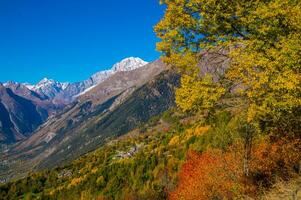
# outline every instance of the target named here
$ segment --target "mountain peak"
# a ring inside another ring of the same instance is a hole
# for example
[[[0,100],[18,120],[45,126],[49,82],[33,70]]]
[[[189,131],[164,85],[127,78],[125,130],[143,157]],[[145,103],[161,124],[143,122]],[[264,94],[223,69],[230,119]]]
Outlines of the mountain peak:
[[[112,70],[115,71],[130,71],[136,69],[145,65],[149,63],[145,61],[140,58],[136,57],[128,57],[130,58],[126,58],[117,63],[113,65]]]
[[[56,83],[55,82],[53,79],[49,79],[46,77],[42,79],[38,84],[52,83]]]
[[[27,83],[24,83],[22,84],[30,90],[33,90],[34,86],[34,85],[31,84],[26,82]]]
[[[28,83],[22,83],[21,86],[24,86],[30,90],[39,93],[37,94],[42,94],[50,98],[54,98],[58,94],[65,91],[64,95],[72,97],[77,96],[87,91],[92,87],[102,82],[118,72],[122,72],[131,71],[139,68],[144,66],[149,63],[145,61],[138,57],[128,57],[113,65],[111,69],[98,72],[92,75],[89,79],[75,84],[69,83],[62,83],[46,77],[41,80],[36,84],[32,85]],[[12,82],[8,82],[2,85],[5,86],[14,83]]]
[[[18,83],[10,80],[5,83],[7,84],[18,84]]]
[[[140,58],[136,57],[128,57],[130,58],[126,58],[115,64],[114,64],[110,70],[106,70],[98,72],[92,75],[91,78],[93,81],[93,85],[97,84],[103,81],[117,72],[126,71],[131,71],[138,68],[148,64],[148,62],[144,61]]]
[[[40,81],[47,81],[50,80],[46,77],[45,77]]]
[[[90,90],[96,85],[102,82],[107,79],[113,75],[118,72],[129,71],[131,71],[141,67],[149,63],[145,61],[140,58],[136,57],[128,57],[113,65],[111,69],[97,72],[91,76],[92,83],[91,83],[90,87],[87,87],[84,91],[77,95],[75,96],[79,96],[86,93],[86,92]]]

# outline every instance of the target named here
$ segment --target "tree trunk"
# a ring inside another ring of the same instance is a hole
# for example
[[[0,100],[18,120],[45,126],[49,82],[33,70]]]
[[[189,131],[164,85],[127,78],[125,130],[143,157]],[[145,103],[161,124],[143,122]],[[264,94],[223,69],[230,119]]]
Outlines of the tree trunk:
[[[243,169],[244,174],[247,178],[249,175],[249,163],[251,158],[252,144],[253,137],[252,130],[251,132],[249,128],[248,129],[248,124],[246,127],[246,134],[244,148],[244,152]]]

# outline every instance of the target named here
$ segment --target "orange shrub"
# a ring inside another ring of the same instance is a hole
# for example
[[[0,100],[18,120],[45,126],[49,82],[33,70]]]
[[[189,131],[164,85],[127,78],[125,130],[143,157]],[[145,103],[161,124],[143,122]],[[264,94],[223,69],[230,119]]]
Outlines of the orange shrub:
[[[301,160],[301,153],[300,155],[301,147],[301,139],[294,139],[282,138],[272,143],[264,141],[261,142],[253,148],[252,159],[250,163],[250,168],[252,173],[261,176],[265,179],[271,179],[274,173],[276,173],[286,179],[293,173],[297,166],[299,161]]]
[[[174,191],[170,193],[169,198],[171,200],[197,200],[217,198],[221,199],[225,198],[227,199],[231,199],[237,196],[242,193],[243,187],[241,179],[242,175],[241,158],[237,157],[233,154],[227,153],[225,154],[218,150],[210,150],[206,152],[201,154],[193,151],[188,152],[187,157],[187,161],[183,165],[181,171],[179,175],[179,182],[178,186]]]
[[[250,176],[245,178],[243,171],[243,157],[244,153],[243,142],[238,142],[233,145],[225,152],[218,150],[209,150],[201,154],[191,150],[187,154],[187,160],[183,165],[179,174],[179,178],[178,187],[168,195],[170,200],[182,200],[233,199],[237,197],[244,197],[244,195],[250,195],[254,197],[257,195],[262,186],[268,187],[272,185],[275,175],[288,180],[295,173],[301,158],[301,139],[295,138],[282,138],[272,141],[267,138],[253,144],[251,159],[249,163]]]

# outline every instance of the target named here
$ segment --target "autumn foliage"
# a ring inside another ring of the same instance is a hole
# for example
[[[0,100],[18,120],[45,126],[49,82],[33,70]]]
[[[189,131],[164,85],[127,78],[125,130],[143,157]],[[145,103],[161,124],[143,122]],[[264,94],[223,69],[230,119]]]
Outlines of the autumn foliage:
[[[300,156],[301,148],[301,140],[297,138],[291,139],[293,138],[282,138],[272,142],[261,141],[253,150],[252,154],[253,158],[250,163],[251,165],[250,167],[254,177],[261,179],[261,182],[265,182],[267,184],[272,181],[273,175],[277,174],[286,181],[300,168],[299,163],[301,159],[301,154]]]
[[[157,49],[162,52],[162,61],[178,70],[181,75],[181,84],[176,93],[176,102],[178,107],[185,112],[209,117],[222,110],[232,111],[232,117],[240,118],[228,130],[213,123],[211,133],[218,135],[229,135],[221,138],[225,141],[222,145],[214,145],[217,141],[204,138],[199,144],[209,143],[208,145],[196,146],[203,153],[189,152],[180,174],[178,187],[170,195],[170,199],[231,199],[244,196],[253,196],[257,194],[255,190],[270,187],[275,181],[276,177],[288,180],[301,166],[301,144],[300,139],[301,125],[301,76],[300,72],[301,60],[301,0],[269,0],[265,1],[221,0],[160,0],[166,7],[165,15],[155,28],[157,35],[161,40],[157,45]],[[192,133],[191,141],[200,136]],[[176,143],[180,139],[175,137],[171,144]],[[236,131],[238,136],[232,136]]]
[[[174,191],[170,193],[170,200],[181,200],[179,199],[191,200],[200,199],[198,200],[207,199],[211,199],[215,198],[222,199],[224,198],[231,199],[240,194],[243,189],[242,181],[240,180],[242,176],[241,163],[239,163],[241,159],[239,159],[240,155],[228,154],[223,153],[218,150],[211,150],[201,154],[194,151],[189,151],[187,155],[187,159],[186,163],[182,167],[182,169],[179,175],[179,185]]]
[[[202,153],[191,151],[187,152],[187,160],[183,165],[179,175],[179,180],[177,188],[170,193],[169,200],[180,200],[224,199],[233,199],[246,196],[257,196],[263,187],[270,187],[274,182],[276,173],[279,178],[286,180],[295,175],[299,167],[298,163],[301,159],[300,150],[301,152],[301,140],[294,138],[281,138],[274,141],[267,137],[263,140],[257,141],[252,151],[252,158],[250,162],[250,177],[245,177],[242,169],[243,163],[243,146],[241,142],[233,145],[225,152],[218,150],[211,149]]]

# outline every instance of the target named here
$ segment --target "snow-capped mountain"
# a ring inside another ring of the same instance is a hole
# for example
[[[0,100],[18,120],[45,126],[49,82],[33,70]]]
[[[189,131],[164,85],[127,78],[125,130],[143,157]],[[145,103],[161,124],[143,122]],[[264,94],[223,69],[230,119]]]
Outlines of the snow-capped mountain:
[[[32,90],[33,89],[29,89],[29,86],[27,84],[19,83],[11,81],[9,81],[3,84],[4,87],[11,90],[13,93],[26,98],[33,101],[41,101],[47,99],[47,96],[43,95],[40,95]]]
[[[45,95],[51,99],[55,97],[57,94],[61,92],[65,89],[66,89],[69,84],[70,83],[62,83],[52,80],[53,79],[44,78],[38,83],[32,87],[31,86],[31,90],[32,90],[40,94],[44,94]]]
[[[94,83],[93,85],[97,84],[105,80],[114,74],[118,72],[125,71],[132,71],[149,63],[137,57],[128,57],[130,58],[126,58],[119,62],[113,65],[111,69],[109,70],[102,71],[98,72],[91,76],[91,78]]]
[[[98,72],[94,74],[90,77],[91,81],[92,79],[93,85],[101,82],[105,80],[114,74],[114,71],[112,70],[106,70]]]
[[[148,77],[151,73],[143,71],[135,70],[147,64],[148,63],[138,58],[132,58],[127,58],[113,65],[111,69],[95,73],[88,79],[80,82],[72,83],[62,83],[51,79],[45,78],[34,85],[27,83],[19,83],[11,81],[4,83],[0,83],[0,141],[8,142],[14,142],[26,138],[50,117],[54,116],[80,95],[90,91],[96,88],[100,94],[104,93],[108,90],[117,88],[118,91],[124,90],[140,80],[146,80],[145,76]],[[104,80],[107,80],[108,86],[97,88]],[[145,66],[145,70],[150,69],[151,72],[154,71],[150,68]],[[123,73],[126,71],[133,71],[134,72]]]
[[[146,62],[139,58],[138,58],[131,57],[124,59],[118,63],[117,62],[114,66],[113,64],[112,70],[115,72],[124,71],[129,71],[134,70],[147,64],[149,63],[147,62]]]
[[[22,84],[28,88],[28,89],[33,90],[34,87],[35,86],[29,83],[24,83]]]
[[[65,88],[66,88],[66,86],[70,83],[62,83],[55,81],[52,79],[45,78],[40,81],[40,82],[33,86],[33,89],[36,90],[46,88],[50,86],[56,86],[62,89]]]
[[[35,85],[27,84],[29,83],[23,83],[27,88],[41,95],[46,96],[50,99],[52,99],[62,102],[60,101],[70,102],[76,97],[81,95],[88,91],[93,87],[104,81],[116,73],[126,71],[131,71],[144,66],[149,63],[137,57],[130,57],[124,59],[117,63],[113,65],[111,69],[98,72],[94,74],[88,79],[80,82],[72,83],[61,83],[56,81],[52,79],[45,78],[43,79]]]
[[[113,75],[118,72],[129,71],[131,71],[139,68],[144,66],[149,63],[137,57],[128,57],[130,58],[126,58],[117,63],[113,65],[111,69],[98,72],[92,75],[89,79],[85,81],[85,89],[77,93],[74,97],[77,97],[84,94],[92,89],[97,85],[104,81]]]

